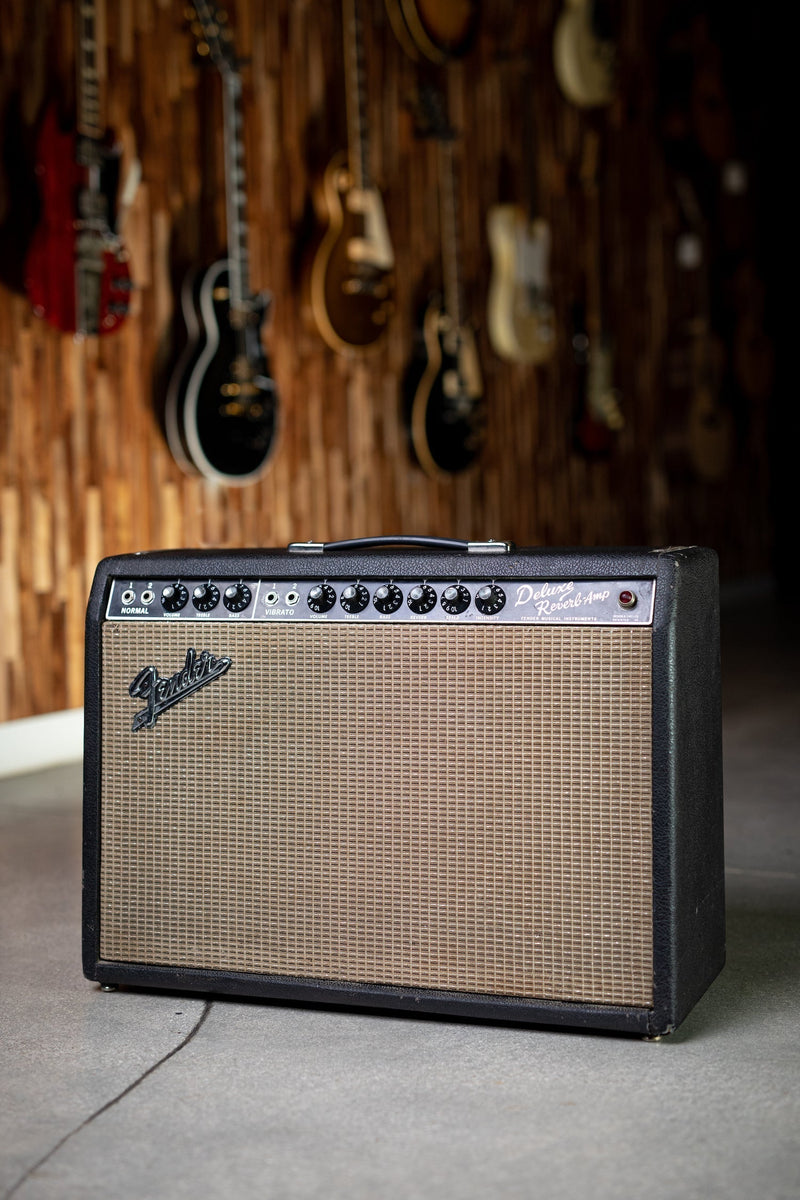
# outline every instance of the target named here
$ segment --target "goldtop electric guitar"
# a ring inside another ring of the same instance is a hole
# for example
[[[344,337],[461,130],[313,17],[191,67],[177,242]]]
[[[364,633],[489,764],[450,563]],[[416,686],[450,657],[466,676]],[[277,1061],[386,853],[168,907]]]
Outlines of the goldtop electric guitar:
[[[225,16],[209,4],[197,2],[193,27],[201,54],[214,62],[222,81],[227,250],[227,256],[188,276],[181,293],[181,306],[187,334],[186,347],[172,375],[167,394],[165,420],[168,443],[177,463],[190,474],[198,472],[215,483],[240,486],[257,480],[265,470],[275,446],[279,408],[277,390],[261,340],[262,326],[271,301],[268,293],[250,293],[246,184],[241,105],[242,81]]]
[[[106,335],[118,329],[127,316],[132,285],[128,254],[119,234],[119,225],[126,203],[116,206],[120,156],[113,133],[107,128],[103,115],[104,99],[96,31],[95,0],[76,0],[77,115],[74,128],[63,127],[57,101],[47,108],[37,142],[36,172],[40,189],[42,212],[25,261],[24,283],[35,313],[63,332],[83,336]]]
[[[474,329],[464,319],[460,271],[461,253],[459,238],[454,151],[455,136],[446,119],[442,97],[434,89],[424,88],[420,94],[424,132],[437,140],[439,155],[439,177],[438,181],[444,293],[433,295],[426,306],[422,321],[423,354],[411,366],[406,382],[411,441],[415,457],[427,474],[434,478],[464,470],[473,464],[479,455],[485,440],[485,413],[483,381]]]
[[[382,341],[393,307],[394,255],[381,194],[372,180],[370,172],[361,17],[358,0],[342,0],[348,136],[348,150],[335,156],[325,172],[320,208],[326,231],[312,264],[310,285],[311,309],[318,331],[331,348],[341,353],[365,352]]]

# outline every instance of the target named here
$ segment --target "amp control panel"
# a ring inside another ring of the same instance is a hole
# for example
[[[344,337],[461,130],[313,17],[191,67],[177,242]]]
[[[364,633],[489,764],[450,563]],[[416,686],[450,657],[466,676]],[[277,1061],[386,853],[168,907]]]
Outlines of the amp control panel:
[[[187,578],[113,579],[105,616],[107,620],[212,621],[340,621],[470,623],[513,623],[647,625],[652,623],[655,592],[654,579],[618,580],[522,580],[514,578],[401,578],[381,579],[322,577],[318,579]]]

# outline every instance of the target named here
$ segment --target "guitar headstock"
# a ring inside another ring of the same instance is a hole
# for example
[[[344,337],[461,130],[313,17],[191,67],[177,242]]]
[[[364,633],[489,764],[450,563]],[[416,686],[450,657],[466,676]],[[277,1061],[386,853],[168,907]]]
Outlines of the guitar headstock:
[[[238,63],[234,52],[232,36],[229,26],[227,13],[206,0],[195,0],[194,4],[187,8],[186,13],[192,32],[196,38],[198,54],[203,58],[209,58],[221,73],[225,74],[238,71]]]

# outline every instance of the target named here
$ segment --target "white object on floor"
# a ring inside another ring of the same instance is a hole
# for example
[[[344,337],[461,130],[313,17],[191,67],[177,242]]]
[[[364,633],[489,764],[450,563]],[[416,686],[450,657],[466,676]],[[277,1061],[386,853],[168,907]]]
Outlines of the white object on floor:
[[[16,775],[47,767],[80,760],[83,755],[83,708],[77,708],[0,723],[0,777]]]

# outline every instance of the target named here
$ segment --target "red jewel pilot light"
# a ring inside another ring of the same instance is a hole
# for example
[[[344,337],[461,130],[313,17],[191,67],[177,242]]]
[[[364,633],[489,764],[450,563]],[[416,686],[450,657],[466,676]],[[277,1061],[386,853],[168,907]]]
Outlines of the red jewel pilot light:
[[[628,609],[635,607],[637,600],[636,594],[632,591],[627,589],[620,592],[618,597],[618,601],[621,607]]]

